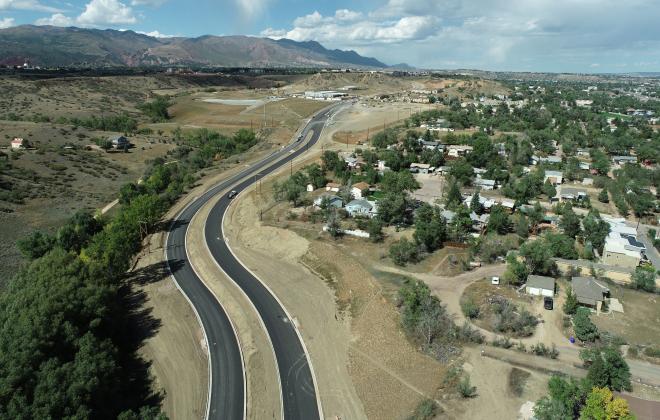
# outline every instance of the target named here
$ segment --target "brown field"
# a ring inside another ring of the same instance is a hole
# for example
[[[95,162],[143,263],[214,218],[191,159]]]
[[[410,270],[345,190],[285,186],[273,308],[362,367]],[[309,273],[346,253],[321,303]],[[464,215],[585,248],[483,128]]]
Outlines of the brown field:
[[[602,330],[608,331],[622,337],[630,344],[660,346],[660,296],[630,289],[614,284],[610,284],[611,297],[618,299],[623,305],[624,313],[610,312],[591,317],[592,321]]]

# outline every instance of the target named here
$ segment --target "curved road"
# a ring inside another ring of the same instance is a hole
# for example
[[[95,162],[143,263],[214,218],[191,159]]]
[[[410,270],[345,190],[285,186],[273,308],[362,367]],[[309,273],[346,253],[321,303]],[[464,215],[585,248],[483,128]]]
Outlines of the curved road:
[[[194,307],[204,330],[209,345],[210,363],[210,380],[207,418],[240,419],[245,418],[245,384],[242,359],[237,338],[230,321],[221,305],[192,269],[187,256],[185,239],[188,226],[192,218],[204,204],[219,194],[224,194],[213,208],[205,225],[205,237],[211,253],[221,267],[243,290],[255,306],[264,322],[275,352],[280,376],[284,418],[289,419],[313,420],[322,417],[317,401],[313,379],[304,348],[291,321],[283,308],[265,286],[257,279],[236,259],[223,239],[222,219],[230,203],[224,192],[230,188],[240,193],[256,180],[276,170],[304,152],[317,141],[328,118],[337,107],[332,106],[316,114],[301,132],[305,140],[312,133],[308,141],[296,142],[271,155],[225,181],[217,184],[187,206],[174,220],[168,233],[166,251],[166,259],[176,283]]]

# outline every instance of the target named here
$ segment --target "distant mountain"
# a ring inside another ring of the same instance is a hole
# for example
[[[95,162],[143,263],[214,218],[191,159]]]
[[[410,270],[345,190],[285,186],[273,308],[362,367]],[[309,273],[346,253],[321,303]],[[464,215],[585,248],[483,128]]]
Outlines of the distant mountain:
[[[330,50],[315,41],[299,42],[287,39],[273,40],[274,39],[242,36],[203,36],[195,38],[176,37],[172,38],[157,38],[130,31],[88,29],[84,28],[24,25],[0,30],[0,64],[8,65],[23,64],[27,59],[31,65],[46,67],[61,66],[90,66],[95,67],[108,66],[179,65],[233,67],[341,67],[384,68],[388,66],[375,58],[363,57],[354,51]]]

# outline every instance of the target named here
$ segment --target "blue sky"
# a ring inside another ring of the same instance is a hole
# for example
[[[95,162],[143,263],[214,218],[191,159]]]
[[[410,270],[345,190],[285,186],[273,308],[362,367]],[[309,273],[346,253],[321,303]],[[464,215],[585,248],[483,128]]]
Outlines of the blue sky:
[[[29,23],[102,28],[129,29],[158,36],[186,36],[242,34],[318,41],[330,48],[353,49],[364,55],[373,56],[389,64],[404,62],[422,68],[472,68],[493,70],[573,72],[619,72],[660,71],[660,0],[366,0],[360,1],[328,0],[321,2],[293,0],[0,0],[0,28]]]

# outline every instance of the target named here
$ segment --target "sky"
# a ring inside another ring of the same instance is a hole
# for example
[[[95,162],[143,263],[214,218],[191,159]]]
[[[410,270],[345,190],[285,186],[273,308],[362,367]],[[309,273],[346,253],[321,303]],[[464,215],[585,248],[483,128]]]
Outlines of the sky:
[[[277,38],[284,37],[299,41],[315,40],[330,48],[351,49],[363,55],[375,57],[388,64],[406,63],[423,69],[467,69],[595,73],[660,71],[660,0],[328,0],[315,2],[295,0],[0,0],[0,28],[26,24],[128,29],[156,36],[247,35]]]

